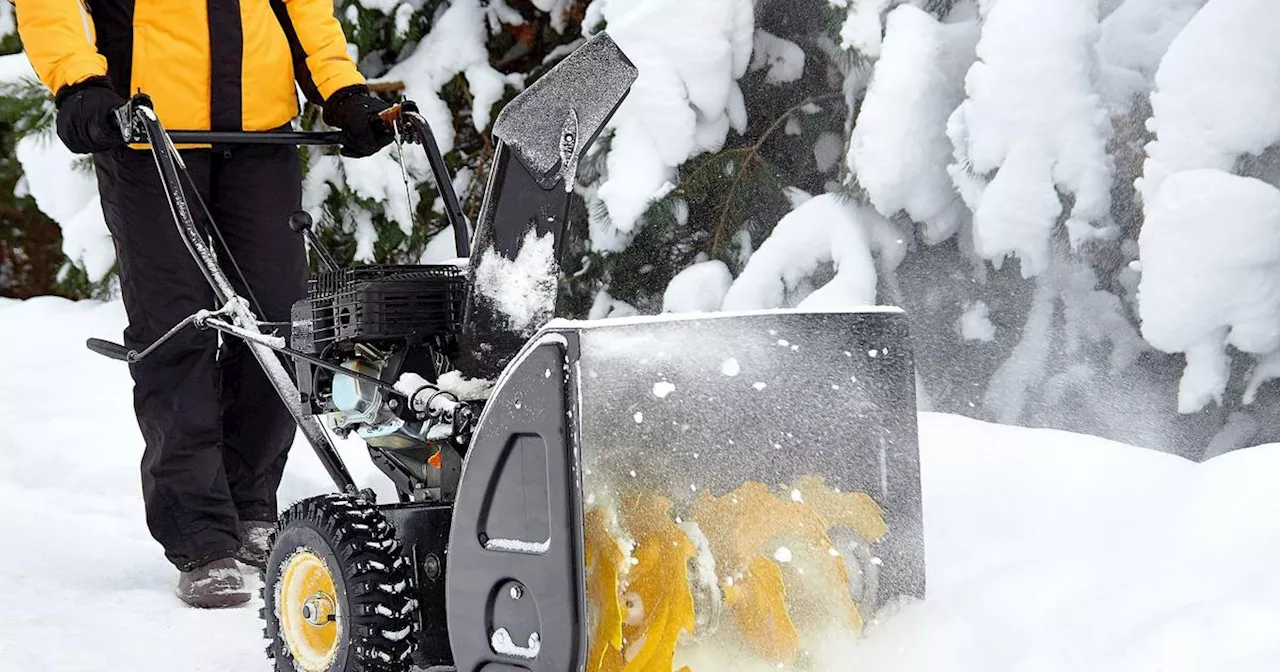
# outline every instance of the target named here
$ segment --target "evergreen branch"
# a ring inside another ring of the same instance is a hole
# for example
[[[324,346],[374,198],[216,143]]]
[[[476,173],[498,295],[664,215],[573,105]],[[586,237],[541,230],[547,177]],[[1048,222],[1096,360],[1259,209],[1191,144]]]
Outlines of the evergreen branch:
[[[810,105],[831,100],[838,100],[843,98],[843,93],[829,93],[808,98],[787,109],[778,116],[764,132],[753,146],[754,152],[758,154],[766,140],[776,132],[792,114]]]
[[[55,120],[55,111],[45,88],[39,81],[28,78],[22,78],[15,81],[0,84],[0,122],[12,125],[16,140],[29,135],[48,132],[53,128]]]
[[[721,246],[725,229],[728,223],[728,214],[733,202],[733,197],[744,177],[750,169],[754,160],[758,158],[758,144],[745,157],[734,173],[727,193],[714,227],[709,250],[710,255],[714,256]]]
[[[723,150],[717,153],[709,155],[703,160],[699,161],[695,167],[681,178],[682,191],[686,185],[697,184],[705,172],[712,168],[719,167],[723,170],[723,165],[730,160],[753,151],[753,145],[745,145],[738,147]]]
[[[734,201],[734,195],[741,183],[755,166],[756,162],[762,162],[761,152],[766,141],[784,125],[790,116],[810,105],[843,98],[841,93],[829,93],[808,98],[784,110],[764,131],[754,144],[741,149],[746,149],[741,162],[735,171],[724,201],[716,220],[711,239],[709,253],[713,257],[720,249],[727,230],[730,209]]]

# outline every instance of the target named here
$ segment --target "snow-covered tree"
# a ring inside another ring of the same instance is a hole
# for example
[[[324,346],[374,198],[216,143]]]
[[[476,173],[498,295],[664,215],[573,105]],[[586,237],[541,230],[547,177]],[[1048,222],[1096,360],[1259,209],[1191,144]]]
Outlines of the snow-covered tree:
[[[784,306],[835,307],[887,302],[904,306],[912,319],[921,395],[927,407],[1008,422],[1072,429],[1191,454],[1280,438],[1280,396],[1265,381],[1280,375],[1280,311],[1273,275],[1280,270],[1276,213],[1280,197],[1280,55],[1271,37],[1280,30],[1280,5],[1264,0],[403,0],[341,0],[336,7],[362,69],[388,97],[418,101],[446,152],[468,215],[475,216],[493,146],[487,134],[499,106],[591,34],[607,29],[639,67],[641,79],[582,165],[563,268],[561,312],[584,317]],[[420,154],[404,159],[414,185],[407,196],[394,149],[352,162],[330,153],[309,152],[306,201],[342,258],[355,261],[432,261],[452,256],[452,239]],[[17,149],[27,174],[22,184],[62,227],[66,254],[95,281],[110,267],[89,198],[45,199],[43,173],[68,174],[74,161],[55,147],[24,138]],[[24,110],[27,132],[49,118],[47,105],[28,102],[4,110]]]

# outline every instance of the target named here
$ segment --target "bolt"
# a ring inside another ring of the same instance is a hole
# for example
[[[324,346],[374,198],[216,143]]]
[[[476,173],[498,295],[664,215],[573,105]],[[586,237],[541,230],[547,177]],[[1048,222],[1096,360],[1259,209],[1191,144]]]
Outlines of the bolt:
[[[519,583],[511,586],[509,593],[511,598],[514,600],[520,600],[523,595],[523,590]]]
[[[441,563],[439,558],[434,554],[428,554],[423,562],[423,570],[426,577],[430,580],[434,580],[438,579],[441,573]]]

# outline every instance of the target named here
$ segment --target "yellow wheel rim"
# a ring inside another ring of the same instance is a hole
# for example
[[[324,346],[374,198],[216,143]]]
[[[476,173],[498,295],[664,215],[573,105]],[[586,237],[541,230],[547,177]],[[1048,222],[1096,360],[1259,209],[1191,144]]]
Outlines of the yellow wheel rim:
[[[281,634],[296,663],[303,672],[326,672],[334,662],[342,632],[342,622],[333,575],[323,559],[311,551],[299,549],[285,562],[277,587],[277,613]]]

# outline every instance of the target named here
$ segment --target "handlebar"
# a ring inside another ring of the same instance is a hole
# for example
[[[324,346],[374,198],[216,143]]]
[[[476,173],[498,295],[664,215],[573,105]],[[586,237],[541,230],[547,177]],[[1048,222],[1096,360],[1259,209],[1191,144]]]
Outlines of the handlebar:
[[[170,138],[175,144],[252,144],[310,146],[338,146],[342,144],[339,132],[279,131],[248,132],[244,131],[188,131],[176,130],[167,132]]]
[[[342,133],[334,131],[300,131],[286,130],[252,131],[171,130],[165,130],[171,141],[176,144],[256,144],[308,146],[340,146],[342,142]],[[155,109],[149,95],[137,94],[115,111],[115,116],[125,140],[131,144],[146,144],[148,140],[145,129],[137,122],[136,111],[141,108]],[[417,104],[407,101],[396,104],[378,115],[392,130],[397,125],[413,127],[405,121],[411,115],[417,115]],[[419,141],[418,133],[404,132],[405,140],[414,144]]]
[[[125,141],[131,144],[149,144],[148,120],[157,124],[156,129],[172,144],[207,144],[211,145],[248,144],[338,146],[342,145],[342,134],[338,132],[282,131],[210,131],[166,130],[158,126],[153,104],[149,96],[139,93],[114,112]],[[437,190],[443,201],[446,216],[454,230],[456,251],[461,258],[470,255],[469,231],[445,161],[427,121],[419,114],[416,104],[411,101],[402,101],[380,113],[379,117],[396,133],[397,141],[424,145]]]

